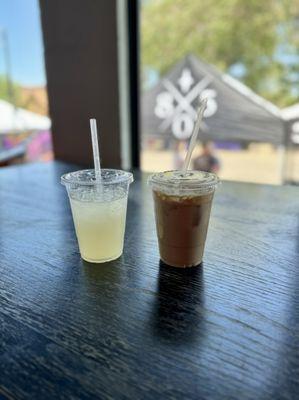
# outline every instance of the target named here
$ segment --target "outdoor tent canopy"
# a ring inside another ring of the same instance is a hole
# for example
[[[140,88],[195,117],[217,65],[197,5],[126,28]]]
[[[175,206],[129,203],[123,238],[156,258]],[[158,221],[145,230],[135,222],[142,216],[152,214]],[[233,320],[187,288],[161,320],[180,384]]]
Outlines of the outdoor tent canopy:
[[[282,110],[282,115],[285,121],[287,121],[288,125],[288,133],[287,142],[289,146],[293,145],[294,144],[299,145],[299,103],[298,103],[291,106],[287,107]]]
[[[13,105],[6,101],[0,99],[0,134],[17,133],[28,131],[36,131],[49,130],[51,126],[51,122],[49,118],[45,116],[39,115],[21,108],[17,108]]]
[[[230,76],[222,73],[212,66],[204,62],[193,55],[188,55],[174,66],[153,88],[142,94],[142,130],[145,135],[152,137],[161,137],[168,138],[172,136],[182,139],[186,139],[190,136],[196,116],[199,96],[208,97],[208,107],[206,111],[201,137],[204,139],[249,142],[266,142],[278,145],[284,143],[285,133],[285,125],[279,109],[274,105],[256,94],[246,86]]]

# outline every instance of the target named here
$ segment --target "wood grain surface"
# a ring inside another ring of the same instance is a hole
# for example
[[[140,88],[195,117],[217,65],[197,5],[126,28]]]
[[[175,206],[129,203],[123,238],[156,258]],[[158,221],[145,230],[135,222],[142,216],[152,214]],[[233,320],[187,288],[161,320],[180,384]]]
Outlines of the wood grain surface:
[[[136,173],[130,192],[124,255],[115,262],[99,265],[82,262],[78,250],[68,200],[64,189],[59,183],[61,174],[75,167],[61,163],[4,168],[0,173],[0,399],[263,399],[298,399],[299,382],[299,189],[295,187],[282,187],[224,182],[219,188],[215,197],[203,267],[182,271],[160,265],[156,240],[151,195],[146,183],[146,177]]]

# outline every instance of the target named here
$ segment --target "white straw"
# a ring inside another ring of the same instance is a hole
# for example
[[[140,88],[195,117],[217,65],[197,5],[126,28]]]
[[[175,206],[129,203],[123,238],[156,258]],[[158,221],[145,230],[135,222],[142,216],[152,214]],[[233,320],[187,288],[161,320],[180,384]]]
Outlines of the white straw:
[[[90,119],[90,125],[92,142],[93,154],[94,161],[95,175],[96,180],[99,181],[101,180],[101,173],[100,158],[99,154],[98,135],[97,128],[96,119],[92,118],[94,119]]]
[[[200,103],[200,107],[199,107],[197,115],[197,119],[195,123],[188,150],[187,154],[184,161],[183,167],[182,169],[183,173],[186,173],[188,169],[193,151],[195,147],[197,138],[198,136],[200,126],[202,121],[203,115],[207,105],[207,99],[203,99]]]

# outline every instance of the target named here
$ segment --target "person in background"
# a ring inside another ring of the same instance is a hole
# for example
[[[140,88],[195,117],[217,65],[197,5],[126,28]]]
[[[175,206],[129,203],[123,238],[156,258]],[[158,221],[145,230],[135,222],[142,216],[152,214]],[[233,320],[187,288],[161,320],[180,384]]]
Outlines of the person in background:
[[[208,172],[218,173],[220,169],[220,163],[218,158],[216,157],[213,143],[209,141],[202,144],[202,153],[193,160],[193,169]]]

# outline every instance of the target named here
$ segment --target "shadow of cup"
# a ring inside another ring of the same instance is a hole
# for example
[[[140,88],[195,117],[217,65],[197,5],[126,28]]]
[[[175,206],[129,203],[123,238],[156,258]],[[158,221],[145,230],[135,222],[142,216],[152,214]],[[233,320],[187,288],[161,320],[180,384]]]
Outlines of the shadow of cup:
[[[162,261],[160,264],[158,283],[158,291],[156,300],[154,304],[151,323],[154,335],[160,339],[171,343],[180,344],[188,344],[198,340],[203,335],[203,318],[204,288],[203,271],[202,264],[198,267],[182,269],[166,266]]]

